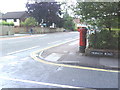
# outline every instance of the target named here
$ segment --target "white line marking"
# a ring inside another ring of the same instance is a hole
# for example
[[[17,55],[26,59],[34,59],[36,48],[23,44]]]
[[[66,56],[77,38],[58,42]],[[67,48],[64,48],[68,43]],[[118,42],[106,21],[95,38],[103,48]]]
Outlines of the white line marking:
[[[26,60],[30,58],[31,57],[26,57],[22,59],[20,60]]]
[[[52,44],[57,43],[62,41],[60,40],[58,41],[57,41],[49,43],[47,44]]]
[[[14,66],[19,63],[18,62],[19,61],[8,63],[10,65]]]
[[[68,32],[71,33],[80,33],[78,32]]]
[[[10,42],[8,42],[13,44],[14,43],[19,43],[29,41],[27,40],[21,40],[23,41],[18,41]]]
[[[2,61],[13,59],[17,57],[18,56],[9,55],[7,56],[0,57],[0,61],[1,61],[4,60]]]
[[[84,88],[82,87],[78,87],[66,85],[56,84],[50,83],[40,82],[27,80],[17,79],[12,78],[2,77],[0,76],[1,79],[9,80],[21,82],[27,83],[31,83],[36,84],[50,86],[58,87],[67,88]]]
[[[75,45],[79,43],[79,41],[74,41],[76,42],[73,42],[69,44],[70,46]]]
[[[31,35],[31,37],[37,37],[41,36],[41,37],[46,35],[48,34],[45,34],[41,35]]]
[[[34,47],[29,48],[25,49],[24,49],[17,51],[6,54],[9,55],[21,52],[32,49],[39,47],[40,46],[36,46]]]
[[[49,55],[45,58],[45,60],[50,61],[56,61],[60,59],[63,55],[64,54],[57,53],[53,53]]]
[[[64,39],[67,40],[71,40],[73,38],[66,38],[68,39]]]

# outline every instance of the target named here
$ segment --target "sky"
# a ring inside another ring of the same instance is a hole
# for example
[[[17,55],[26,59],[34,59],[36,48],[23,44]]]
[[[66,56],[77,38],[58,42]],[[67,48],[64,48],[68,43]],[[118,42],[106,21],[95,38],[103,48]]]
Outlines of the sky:
[[[0,0],[0,12],[2,12],[2,13],[6,13],[6,12],[13,12],[13,11],[25,11],[25,10],[28,10],[25,8],[25,6],[28,0]],[[77,0],[55,0],[55,1],[65,1],[66,2],[72,3]],[[107,1],[113,1],[113,0],[107,0]],[[79,0],[79,1],[84,1],[84,0]],[[115,0],[115,1],[118,1],[118,0]],[[89,1],[91,1],[89,0]],[[33,0],[32,0],[33,1]],[[98,0],[99,1],[99,0]],[[106,1],[106,0],[105,1]]]
[[[25,5],[27,1],[28,0],[1,0],[0,3],[0,12],[4,13],[8,12],[19,11],[23,11],[27,10],[25,7]]]
[[[9,12],[20,11],[26,11],[27,9],[26,10],[25,6],[28,0],[1,0],[0,3],[0,12],[5,14],[5,13]],[[58,1],[66,1],[72,3],[73,3],[73,0],[55,0]]]

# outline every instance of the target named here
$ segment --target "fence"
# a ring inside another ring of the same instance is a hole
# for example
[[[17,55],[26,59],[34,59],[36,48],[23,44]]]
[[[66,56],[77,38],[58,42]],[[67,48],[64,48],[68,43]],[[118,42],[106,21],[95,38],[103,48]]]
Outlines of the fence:
[[[39,26],[33,27],[21,27],[7,26],[0,26],[0,35],[7,35],[20,34],[26,34],[30,33],[30,28],[34,29],[33,30],[33,33],[36,34],[48,33],[59,32],[63,32],[64,29],[62,28],[56,28],[52,29],[44,27],[37,27]]]

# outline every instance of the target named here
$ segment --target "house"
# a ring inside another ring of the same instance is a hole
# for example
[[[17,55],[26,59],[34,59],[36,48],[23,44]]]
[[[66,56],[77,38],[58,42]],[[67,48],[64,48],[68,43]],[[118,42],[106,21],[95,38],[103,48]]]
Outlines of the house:
[[[80,23],[80,19],[78,18],[74,18],[73,21],[75,24],[75,29],[77,29],[77,27],[78,27]]]
[[[21,11],[19,12],[8,12],[2,16],[2,21],[11,22],[15,23],[14,24],[14,26],[20,26],[20,23],[25,20],[25,19],[29,17],[28,13],[25,11]]]
[[[0,12],[0,22],[2,22],[3,13]]]

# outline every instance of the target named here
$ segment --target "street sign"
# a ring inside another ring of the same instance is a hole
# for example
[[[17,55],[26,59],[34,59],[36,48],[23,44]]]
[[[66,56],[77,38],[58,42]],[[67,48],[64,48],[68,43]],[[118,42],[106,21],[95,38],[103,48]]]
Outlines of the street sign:
[[[92,55],[105,56],[114,56],[114,53],[112,52],[108,52],[96,51],[91,51],[90,54]]]

